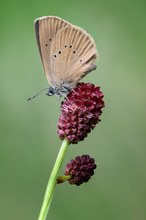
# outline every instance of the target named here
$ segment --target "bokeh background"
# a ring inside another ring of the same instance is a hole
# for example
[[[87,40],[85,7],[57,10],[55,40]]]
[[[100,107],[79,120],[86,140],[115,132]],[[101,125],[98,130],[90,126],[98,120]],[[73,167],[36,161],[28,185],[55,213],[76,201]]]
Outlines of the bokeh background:
[[[146,98],[145,90],[146,86],[146,2],[142,0],[111,1],[93,0],[76,0],[72,1],[62,0],[42,0],[8,1],[2,0],[0,8],[0,220],[37,220],[49,176],[61,144],[56,132],[57,119],[60,113],[59,107],[60,103],[56,97],[48,97],[42,94],[31,102],[27,102],[27,98],[40,89],[48,86],[42,67],[35,39],[33,22],[35,18],[46,15],[56,15],[87,30],[95,39],[100,56],[97,70],[89,74],[83,81],[92,82],[100,86],[105,96],[104,100],[106,105],[104,109],[101,122],[85,140],[77,145],[71,145],[68,151],[59,174],[63,173],[65,164],[71,159],[78,155],[87,154],[95,158],[98,167],[94,175],[88,184],[84,184],[79,187],[72,186],[67,183],[57,186],[48,218],[54,220],[76,219],[109,220],[146,220],[146,214]]]

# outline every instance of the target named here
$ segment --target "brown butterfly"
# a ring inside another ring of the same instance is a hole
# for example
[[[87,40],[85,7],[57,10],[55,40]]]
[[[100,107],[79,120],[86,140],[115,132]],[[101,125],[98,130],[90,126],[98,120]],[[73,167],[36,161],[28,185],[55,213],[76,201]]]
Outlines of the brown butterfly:
[[[49,96],[56,95],[60,97],[65,94],[66,94],[75,87],[79,80],[85,76],[89,72],[96,69],[95,60],[97,56],[96,46],[92,37],[86,32],[82,29],[58,17],[52,16],[41,17],[36,19],[34,23],[35,23],[35,30],[38,48],[40,53],[41,58],[46,77],[50,85],[47,94]]]

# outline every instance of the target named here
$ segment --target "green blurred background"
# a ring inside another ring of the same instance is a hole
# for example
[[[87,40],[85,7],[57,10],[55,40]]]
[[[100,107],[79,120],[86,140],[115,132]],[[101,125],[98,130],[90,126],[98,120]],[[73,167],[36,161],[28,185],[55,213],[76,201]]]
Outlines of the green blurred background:
[[[87,30],[95,39],[100,56],[97,70],[89,74],[83,81],[92,82],[100,86],[105,96],[104,100],[106,105],[104,109],[101,122],[85,140],[77,145],[71,145],[59,174],[63,173],[65,164],[72,158],[78,155],[87,154],[95,158],[98,167],[95,174],[89,182],[78,187],[65,183],[56,187],[53,201],[48,218],[54,220],[76,219],[93,220],[146,220],[146,214],[146,119],[146,100],[145,96],[146,68],[146,2],[142,0],[113,1],[91,0],[76,0],[72,1],[62,0],[44,0],[6,1],[2,0],[0,8],[0,132],[0,220],[37,220],[47,182],[61,143],[56,133],[56,124],[60,113],[59,109],[60,103],[56,97],[48,97],[42,94],[31,102],[26,102],[27,98],[40,89],[48,86],[42,67],[35,40],[33,22],[35,18],[46,15],[56,15]]]

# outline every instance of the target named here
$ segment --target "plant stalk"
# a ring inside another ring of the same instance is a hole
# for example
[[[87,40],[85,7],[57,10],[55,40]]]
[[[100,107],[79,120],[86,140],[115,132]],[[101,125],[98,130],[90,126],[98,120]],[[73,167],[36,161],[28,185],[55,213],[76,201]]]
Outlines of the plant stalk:
[[[55,187],[58,174],[60,168],[66,152],[68,145],[69,147],[69,143],[65,138],[63,141],[60,149],[56,160],[50,176],[47,186],[44,198],[40,212],[38,220],[46,220],[47,216],[47,214],[49,210],[51,203],[53,195],[53,194]]]

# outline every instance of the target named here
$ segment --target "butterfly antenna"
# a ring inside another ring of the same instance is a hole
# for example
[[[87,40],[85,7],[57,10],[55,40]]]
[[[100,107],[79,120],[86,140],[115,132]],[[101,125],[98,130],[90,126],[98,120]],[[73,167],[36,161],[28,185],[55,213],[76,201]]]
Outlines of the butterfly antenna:
[[[47,90],[49,89],[47,88],[43,88],[45,89],[42,89],[38,92],[32,96],[27,99],[29,101],[33,99],[41,93],[42,91]]]

